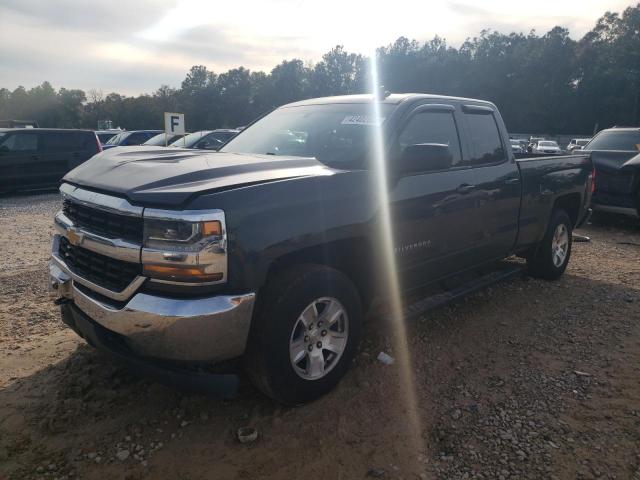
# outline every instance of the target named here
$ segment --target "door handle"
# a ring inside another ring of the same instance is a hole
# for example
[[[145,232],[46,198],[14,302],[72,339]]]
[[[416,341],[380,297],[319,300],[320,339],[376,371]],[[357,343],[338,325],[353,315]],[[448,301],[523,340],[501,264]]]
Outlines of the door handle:
[[[477,188],[476,185],[462,184],[455,190],[459,193],[462,194],[466,194],[471,192]]]
[[[504,181],[504,184],[507,185],[512,185],[519,184],[520,182],[520,178],[516,177],[517,178],[512,178]]]

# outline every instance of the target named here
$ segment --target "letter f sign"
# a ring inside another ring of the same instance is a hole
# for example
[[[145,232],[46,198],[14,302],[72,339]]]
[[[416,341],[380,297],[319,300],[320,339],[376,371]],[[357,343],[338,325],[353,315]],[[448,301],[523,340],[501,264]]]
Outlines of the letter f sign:
[[[164,114],[165,133],[168,135],[176,134],[185,135],[185,121],[184,114],[180,113],[166,112]]]

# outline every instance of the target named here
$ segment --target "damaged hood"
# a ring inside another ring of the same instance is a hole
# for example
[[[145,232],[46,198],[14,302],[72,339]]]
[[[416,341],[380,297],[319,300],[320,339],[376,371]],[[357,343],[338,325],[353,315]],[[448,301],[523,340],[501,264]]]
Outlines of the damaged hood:
[[[217,191],[285,179],[321,175],[331,175],[335,171],[313,158],[215,152],[177,148],[155,147],[138,147],[115,147],[96,155],[67,174],[62,181],[128,198],[131,202],[178,208],[197,193]]]

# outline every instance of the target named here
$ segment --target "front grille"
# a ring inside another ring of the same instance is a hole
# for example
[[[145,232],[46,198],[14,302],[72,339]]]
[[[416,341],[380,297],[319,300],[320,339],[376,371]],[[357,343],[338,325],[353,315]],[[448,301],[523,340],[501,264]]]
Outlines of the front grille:
[[[141,274],[141,264],[133,263],[114,259],[91,251],[83,248],[71,245],[65,237],[61,237],[58,252],[60,256],[72,272],[100,286],[115,292],[119,292],[125,289],[137,276]]]
[[[63,212],[75,225],[85,229],[90,232],[109,238],[117,238],[130,241],[138,244],[142,243],[143,231],[143,221],[141,217],[136,217],[118,214],[76,203],[66,198],[63,203]]]

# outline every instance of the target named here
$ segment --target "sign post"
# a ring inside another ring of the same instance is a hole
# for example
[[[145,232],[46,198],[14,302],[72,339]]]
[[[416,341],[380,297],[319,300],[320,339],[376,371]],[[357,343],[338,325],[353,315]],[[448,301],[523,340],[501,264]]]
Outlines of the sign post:
[[[184,114],[180,113],[164,112],[165,134],[165,146],[167,146],[168,135],[185,135],[185,127]]]

